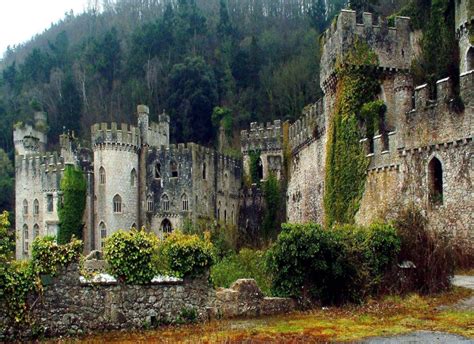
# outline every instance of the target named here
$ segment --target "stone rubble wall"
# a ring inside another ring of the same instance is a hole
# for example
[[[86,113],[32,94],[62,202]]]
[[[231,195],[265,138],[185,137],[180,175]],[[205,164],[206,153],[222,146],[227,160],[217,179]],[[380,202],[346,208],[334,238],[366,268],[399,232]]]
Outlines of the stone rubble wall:
[[[170,280],[146,285],[130,285],[114,282],[81,283],[78,264],[71,264],[52,280],[51,284],[45,285],[40,295],[30,295],[29,300],[31,318],[35,326],[12,326],[4,312],[0,312],[0,340],[26,338],[31,337],[34,331],[38,329],[47,336],[76,335],[98,331],[113,330],[126,330],[154,326],[164,323],[172,323],[183,317],[183,311],[195,310],[198,321],[205,321],[210,319],[278,314],[289,312],[296,309],[296,302],[290,299],[264,297],[254,280],[237,280],[230,289],[215,290],[210,283],[207,275],[194,279],[186,279],[174,282]]]

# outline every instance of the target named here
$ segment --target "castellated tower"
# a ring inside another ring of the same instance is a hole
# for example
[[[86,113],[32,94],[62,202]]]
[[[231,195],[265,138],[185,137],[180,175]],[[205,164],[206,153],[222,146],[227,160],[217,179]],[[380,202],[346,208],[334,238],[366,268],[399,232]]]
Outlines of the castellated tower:
[[[36,112],[34,115],[35,122],[34,126],[29,125],[29,124],[18,126],[14,129],[13,136],[16,154],[23,156],[44,153],[47,142],[46,129],[46,114],[42,112]]]
[[[474,0],[458,0],[454,2],[456,7],[455,12],[455,18],[456,34],[459,41],[460,59],[460,69],[461,75],[474,69]]]
[[[119,229],[128,229],[137,225],[138,215],[138,182],[139,160],[139,150],[141,142],[139,128],[124,123],[119,126],[115,123],[103,123],[93,125],[91,129],[91,140],[93,148],[94,161],[95,229],[95,248],[100,249],[103,245],[105,238]]]

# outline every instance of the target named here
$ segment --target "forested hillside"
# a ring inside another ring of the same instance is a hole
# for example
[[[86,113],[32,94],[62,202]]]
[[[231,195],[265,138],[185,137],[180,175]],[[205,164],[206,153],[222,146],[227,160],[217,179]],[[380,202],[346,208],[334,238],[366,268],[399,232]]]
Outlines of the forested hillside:
[[[58,135],[64,130],[74,130],[87,145],[89,126],[95,122],[110,121],[134,123],[135,106],[141,102],[150,106],[153,120],[164,110],[171,116],[172,139],[176,142],[193,141],[208,145],[214,144],[217,127],[222,120],[230,133],[254,120],[264,122],[275,118],[294,119],[305,105],[317,100],[321,95],[318,78],[319,54],[319,35],[341,8],[347,5],[345,0],[105,0],[95,1],[85,13],[78,15],[71,13],[29,42],[9,50],[0,62],[0,147],[13,159],[12,129],[15,122],[32,122],[33,111],[42,110],[48,113],[50,148],[57,144]],[[362,10],[378,11],[387,15],[400,8],[405,0],[352,0],[350,6]],[[1,155],[2,173],[11,175],[11,163],[6,155]],[[0,208],[12,208],[5,201]],[[0,192],[11,195],[11,180],[9,178],[10,192]]]

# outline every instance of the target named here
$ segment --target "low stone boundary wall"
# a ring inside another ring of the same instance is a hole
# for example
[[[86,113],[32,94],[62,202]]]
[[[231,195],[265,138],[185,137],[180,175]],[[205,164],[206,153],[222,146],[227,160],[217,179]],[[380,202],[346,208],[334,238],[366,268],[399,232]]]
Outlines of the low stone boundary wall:
[[[0,341],[7,339],[18,339],[22,337],[31,337],[35,331],[49,336],[72,335],[110,330],[132,329],[157,326],[162,323],[171,323],[188,320],[191,316],[200,322],[215,318],[244,317],[285,313],[295,309],[297,304],[290,299],[264,297],[254,280],[237,280],[230,289],[215,290],[209,282],[208,275],[195,279],[157,281],[147,285],[129,285],[111,281],[84,283],[84,278],[80,277],[78,264],[71,264],[44,286],[43,291],[40,295],[31,295],[29,298],[31,326],[24,328],[12,325],[5,316],[0,316]]]

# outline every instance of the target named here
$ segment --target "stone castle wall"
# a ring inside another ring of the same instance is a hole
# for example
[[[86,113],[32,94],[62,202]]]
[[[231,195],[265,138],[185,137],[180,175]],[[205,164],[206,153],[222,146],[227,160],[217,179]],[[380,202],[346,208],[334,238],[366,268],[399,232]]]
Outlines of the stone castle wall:
[[[44,331],[46,336],[75,335],[99,331],[133,329],[157,326],[163,323],[175,322],[180,319],[184,321],[183,312],[195,311],[198,321],[203,321],[218,317],[229,318],[237,316],[254,316],[286,313],[296,309],[296,302],[290,299],[264,297],[254,280],[238,280],[228,289],[215,290],[209,282],[207,275],[194,279],[157,282],[146,285],[128,285],[115,282],[94,282],[80,281],[80,273],[77,264],[71,264],[52,279],[51,284],[45,285],[41,295],[30,295],[28,305],[33,305],[30,318],[35,322],[35,327]],[[32,329],[12,326],[2,312],[0,316],[0,340],[27,338],[32,336]]]

